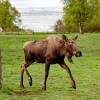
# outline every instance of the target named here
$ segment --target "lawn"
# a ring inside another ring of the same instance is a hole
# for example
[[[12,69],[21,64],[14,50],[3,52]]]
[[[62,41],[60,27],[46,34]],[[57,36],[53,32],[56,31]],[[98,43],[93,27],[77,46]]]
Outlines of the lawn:
[[[33,80],[33,85],[31,88],[28,84],[28,80],[26,74],[24,76],[24,81],[25,89],[21,89],[19,88],[20,76],[20,67],[24,59],[24,56],[22,48],[24,43],[27,41],[36,39],[37,40],[43,39],[47,37],[49,35],[47,34],[22,35],[0,35],[0,47],[2,50],[2,66],[3,86],[1,90],[0,88],[0,100],[100,100],[100,33],[87,33],[83,35],[75,34],[66,34],[67,36],[71,38],[77,35],[79,36],[77,43],[78,47],[82,50],[83,56],[78,58],[75,57],[73,58],[74,64],[70,64],[65,58],[65,61],[70,68],[72,72],[72,74],[76,82],[77,88],[76,90],[75,90],[69,87],[71,86],[70,79],[67,72],[58,65],[52,65],[50,69],[50,72],[47,83],[47,89],[46,91],[42,90],[42,88],[44,77],[44,64],[40,64],[36,63],[32,64],[28,69],[28,70],[32,76]],[[57,34],[57,35],[61,37],[61,34]]]

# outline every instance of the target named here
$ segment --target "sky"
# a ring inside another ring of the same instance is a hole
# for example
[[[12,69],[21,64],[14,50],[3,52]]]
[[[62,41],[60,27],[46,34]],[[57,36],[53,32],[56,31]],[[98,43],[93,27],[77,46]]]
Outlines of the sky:
[[[62,1],[60,0],[9,0],[14,7],[19,8],[33,7],[62,7]]]

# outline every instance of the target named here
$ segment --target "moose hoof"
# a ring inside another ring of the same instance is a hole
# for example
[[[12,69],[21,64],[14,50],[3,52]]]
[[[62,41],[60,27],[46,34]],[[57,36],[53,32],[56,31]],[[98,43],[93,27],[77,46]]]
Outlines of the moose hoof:
[[[29,85],[32,86],[32,78],[30,78],[29,81]]]
[[[72,88],[76,89],[76,84],[74,80],[73,80],[72,84]]]
[[[24,85],[20,85],[20,88],[23,89],[25,88]]]
[[[41,88],[44,90],[46,90],[46,87],[44,86]]]
[[[76,86],[72,86],[72,88],[76,89]]]
[[[29,85],[32,86],[32,82],[29,82]]]

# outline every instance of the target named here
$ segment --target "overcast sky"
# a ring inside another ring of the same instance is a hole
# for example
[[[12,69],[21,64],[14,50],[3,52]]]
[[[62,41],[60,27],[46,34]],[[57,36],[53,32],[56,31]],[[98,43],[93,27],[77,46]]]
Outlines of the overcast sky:
[[[9,0],[13,6],[17,7],[18,8],[31,7],[62,7],[62,1],[60,0]]]

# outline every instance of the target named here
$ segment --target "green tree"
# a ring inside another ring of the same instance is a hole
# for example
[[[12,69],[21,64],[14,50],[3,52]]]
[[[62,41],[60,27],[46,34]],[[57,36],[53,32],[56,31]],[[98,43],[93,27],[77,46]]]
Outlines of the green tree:
[[[57,21],[54,27],[54,31],[57,32],[66,32],[66,30],[67,30],[65,25],[63,24],[62,20],[57,20]]]
[[[0,26],[3,30],[4,31],[14,31],[17,27],[18,29],[18,24],[21,23],[20,14],[16,9],[15,7],[12,7],[9,1],[10,0],[4,0],[0,1]]]
[[[74,25],[78,26],[79,31],[82,35],[84,33],[83,29],[86,22],[87,23],[93,21],[95,19],[97,19],[98,13],[97,7],[99,10],[98,5],[100,3],[99,0],[63,0],[64,6],[64,13],[63,20],[66,25]]]
[[[2,86],[2,72],[1,61],[1,48],[0,51],[0,90]]]

